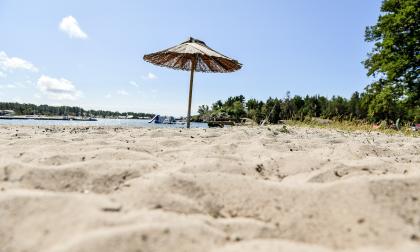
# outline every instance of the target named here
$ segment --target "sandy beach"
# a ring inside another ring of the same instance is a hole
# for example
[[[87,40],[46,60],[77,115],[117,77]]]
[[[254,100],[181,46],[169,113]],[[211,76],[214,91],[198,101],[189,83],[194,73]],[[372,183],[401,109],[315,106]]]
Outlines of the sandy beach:
[[[0,252],[32,251],[110,251],[172,251],[232,252],[237,251],[320,251],[420,251],[420,139],[401,136],[390,136],[374,132],[348,132],[333,130],[291,127],[285,132],[281,126],[259,127],[237,127],[221,129],[154,129],[148,128],[4,126],[0,127]]]

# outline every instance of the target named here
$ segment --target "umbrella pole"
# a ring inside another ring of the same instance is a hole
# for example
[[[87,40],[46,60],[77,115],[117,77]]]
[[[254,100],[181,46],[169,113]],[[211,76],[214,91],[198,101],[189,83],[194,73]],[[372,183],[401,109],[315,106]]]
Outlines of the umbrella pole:
[[[196,66],[196,59],[193,59],[192,63],[190,79],[189,94],[188,108],[187,121],[187,128],[190,128],[191,110],[192,97],[193,83],[194,77],[194,73]]]

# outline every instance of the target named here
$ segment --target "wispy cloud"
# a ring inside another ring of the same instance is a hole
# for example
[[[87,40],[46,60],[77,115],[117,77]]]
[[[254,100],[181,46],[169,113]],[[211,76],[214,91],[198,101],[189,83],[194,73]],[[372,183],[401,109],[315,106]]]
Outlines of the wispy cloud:
[[[6,78],[7,77],[6,73],[5,73],[1,71],[0,72],[0,78]]]
[[[62,19],[59,25],[59,29],[64,32],[68,34],[70,38],[87,39],[88,37],[88,35],[81,29],[77,20],[72,16],[67,16]]]
[[[145,80],[152,80],[157,79],[157,76],[154,74],[150,72],[145,76],[143,76],[141,77]]]
[[[3,84],[5,85],[0,85],[0,89],[12,89],[17,88],[17,86],[13,84]]]
[[[109,93],[104,96],[106,99],[109,99],[113,96]]]
[[[54,78],[44,75],[42,75],[37,82],[37,86],[40,91],[51,99],[58,100],[75,100],[81,97],[81,91],[77,90],[75,86],[69,80],[62,78],[58,79]]]
[[[138,88],[139,86],[139,84],[134,81],[129,81],[129,84],[133,86]]]
[[[128,96],[130,94],[128,92],[122,89],[123,90],[119,90],[118,89],[117,94],[125,96]]]
[[[34,72],[38,72],[38,69],[30,62],[26,60],[16,57],[9,57],[4,51],[0,51],[0,68],[4,71],[11,71],[19,69],[24,70],[28,70]]]

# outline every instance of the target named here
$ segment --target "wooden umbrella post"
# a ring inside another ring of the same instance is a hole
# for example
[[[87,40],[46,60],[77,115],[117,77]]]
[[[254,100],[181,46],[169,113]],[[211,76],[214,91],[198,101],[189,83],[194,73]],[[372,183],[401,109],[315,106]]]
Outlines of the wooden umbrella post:
[[[190,39],[176,46],[154,53],[144,55],[143,58],[146,61],[156,65],[177,69],[186,70],[191,69],[188,106],[187,121],[187,128],[190,128],[191,120],[191,109],[193,85],[194,73],[195,71],[200,72],[215,72],[224,73],[233,72],[241,69],[242,65],[236,60],[227,57],[210,48],[202,41],[191,38]]]
[[[190,78],[189,95],[188,107],[187,122],[187,128],[190,128],[191,110],[192,96],[193,87],[194,73],[196,66],[196,62],[197,60],[195,56],[193,60],[192,59],[191,73]]]

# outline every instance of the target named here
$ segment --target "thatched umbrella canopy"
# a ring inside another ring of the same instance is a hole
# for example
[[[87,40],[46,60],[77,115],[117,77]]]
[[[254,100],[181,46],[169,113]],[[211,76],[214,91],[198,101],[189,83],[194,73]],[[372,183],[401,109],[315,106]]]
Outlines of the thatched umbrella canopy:
[[[221,54],[210,48],[202,41],[192,38],[178,45],[159,52],[144,55],[143,59],[146,61],[156,65],[161,66],[188,71],[191,71],[188,108],[187,123],[187,128],[191,127],[190,126],[192,93],[194,73],[195,71],[200,72],[209,72],[226,73],[235,71],[241,69],[242,65],[237,61]]]

